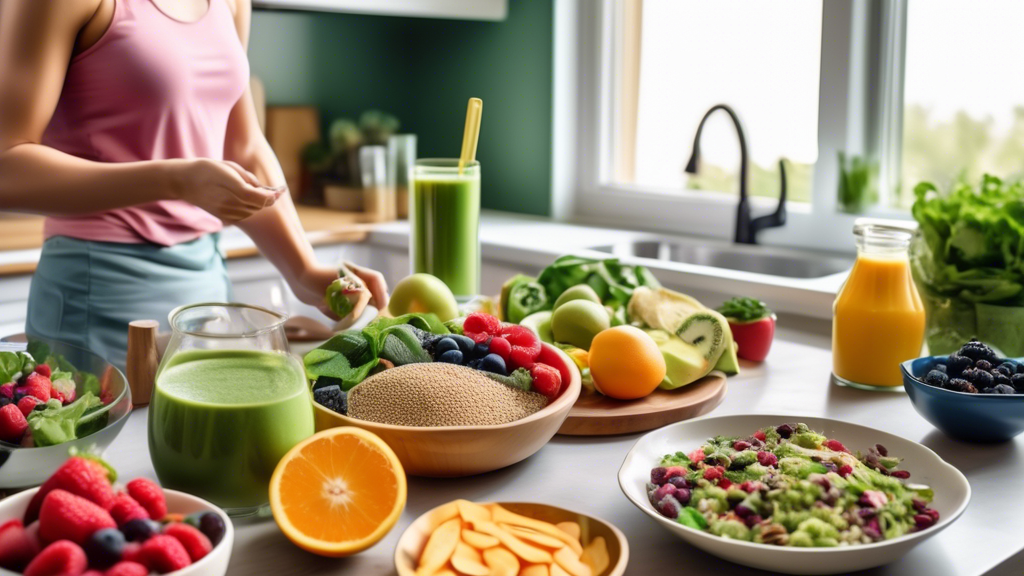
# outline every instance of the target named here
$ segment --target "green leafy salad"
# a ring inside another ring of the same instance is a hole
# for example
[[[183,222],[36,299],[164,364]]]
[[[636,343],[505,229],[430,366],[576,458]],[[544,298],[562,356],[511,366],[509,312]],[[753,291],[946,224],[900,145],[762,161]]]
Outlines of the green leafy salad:
[[[898,469],[899,460],[878,443],[865,454],[851,453],[842,443],[811,430],[804,423],[786,424],[759,429],[747,437],[715,437],[691,452],[666,455],[651,472],[647,490],[650,502],[661,515],[692,528],[705,531],[722,537],[770,545],[801,547],[829,547],[864,544],[891,539],[935,525],[940,514],[928,505],[934,496],[930,488],[908,484],[909,472]]]
[[[947,193],[941,193],[933,184],[926,182],[916,185],[913,213],[920,230],[912,246],[912,271],[925,305],[928,319],[927,341],[933,355],[954,352],[961,343],[974,337],[997,346],[1008,356],[1024,355],[1024,333],[1007,327],[1024,323],[1024,186],[1021,182],[1009,183],[986,174],[977,188],[963,182],[955,184]]]

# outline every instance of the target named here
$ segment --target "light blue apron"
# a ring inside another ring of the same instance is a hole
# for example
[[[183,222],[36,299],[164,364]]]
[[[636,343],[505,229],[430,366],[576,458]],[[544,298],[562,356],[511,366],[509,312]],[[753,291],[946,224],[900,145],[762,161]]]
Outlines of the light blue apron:
[[[44,243],[39,263],[31,283],[26,328],[27,334],[65,342],[89,349],[124,371],[127,345],[127,323],[137,319],[154,319],[160,322],[162,331],[169,331],[167,316],[173,308],[189,303],[230,301],[231,291],[222,254],[218,250],[216,233],[189,242],[169,247],[146,244],[129,244],[88,241],[59,236],[50,238]]]

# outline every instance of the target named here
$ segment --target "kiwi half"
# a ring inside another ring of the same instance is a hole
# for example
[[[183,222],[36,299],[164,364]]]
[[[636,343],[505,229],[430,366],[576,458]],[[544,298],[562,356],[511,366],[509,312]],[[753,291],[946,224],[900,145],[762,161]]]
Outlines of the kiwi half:
[[[732,346],[727,320],[720,314],[714,310],[706,309],[692,314],[683,321],[676,333],[679,338],[698,349],[705,360],[712,366],[716,364],[725,350],[726,345]]]

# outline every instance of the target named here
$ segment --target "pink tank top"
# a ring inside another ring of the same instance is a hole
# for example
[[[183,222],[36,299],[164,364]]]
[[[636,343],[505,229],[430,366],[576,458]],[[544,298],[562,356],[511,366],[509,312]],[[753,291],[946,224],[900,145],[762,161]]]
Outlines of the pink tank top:
[[[183,22],[166,15],[150,0],[116,0],[111,25],[98,42],[72,59],[57,106],[41,142],[76,157],[99,162],[118,162],[199,157],[222,159],[229,113],[244,92],[249,79],[248,63],[226,0],[209,0],[208,12],[196,22]],[[186,242],[222,228],[221,221],[209,213],[185,201],[161,201],[75,217],[47,218],[44,228],[46,238],[61,235],[87,240],[127,243],[151,243],[167,246]],[[103,194],[103,190],[82,190],[82,194]]]

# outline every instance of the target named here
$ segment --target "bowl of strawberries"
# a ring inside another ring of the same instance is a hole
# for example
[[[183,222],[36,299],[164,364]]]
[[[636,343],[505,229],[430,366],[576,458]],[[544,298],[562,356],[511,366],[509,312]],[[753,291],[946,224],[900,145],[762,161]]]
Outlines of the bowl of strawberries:
[[[181,492],[165,490],[148,478],[137,478],[123,484],[117,483],[115,472],[98,457],[77,455],[68,459],[39,488],[22,492],[0,501],[0,576],[147,576],[151,574],[165,574],[175,576],[223,576],[227,570],[233,542],[233,527],[227,515],[217,507],[201,499]]]
[[[13,346],[0,349],[0,489],[21,488],[39,485],[67,459],[70,449],[100,453],[112,442],[126,423],[132,407],[131,393],[124,374],[114,366],[90,351],[64,343],[32,337],[18,348]]]

